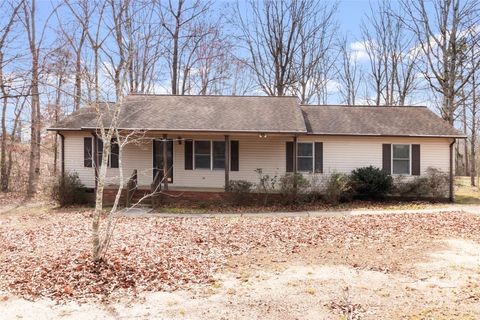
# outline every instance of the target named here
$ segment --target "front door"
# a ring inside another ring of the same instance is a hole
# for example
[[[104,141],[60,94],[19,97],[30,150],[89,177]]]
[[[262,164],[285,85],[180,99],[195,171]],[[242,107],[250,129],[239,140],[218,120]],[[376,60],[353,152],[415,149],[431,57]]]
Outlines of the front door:
[[[167,182],[172,184],[173,180],[173,141],[168,139],[166,143],[161,140],[153,140],[153,180],[159,171],[160,177],[164,177],[163,168],[164,163],[163,154],[163,148],[165,144],[167,148],[167,167],[168,175]]]

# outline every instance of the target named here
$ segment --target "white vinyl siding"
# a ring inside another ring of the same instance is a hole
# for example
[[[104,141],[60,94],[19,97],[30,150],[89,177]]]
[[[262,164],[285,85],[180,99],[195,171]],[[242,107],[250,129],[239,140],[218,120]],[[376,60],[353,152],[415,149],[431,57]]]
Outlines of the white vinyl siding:
[[[421,144],[421,170],[423,174],[428,167],[434,167],[445,172],[449,171],[449,144],[452,139],[442,138],[412,138],[313,136],[302,136],[298,138],[299,143],[323,142],[323,166],[324,174],[318,173],[313,174],[303,173],[307,176],[318,175],[327,175],[333,172],[341,172],[348,173],[357,168],[371,165],[380,168],[382,167],[382,144]],[[258,183],[258,176],[255,170],[260,167],[264,174],[281,177],[286,171],[286,141],[292,141],[293,137],[269,135],[265,138],[261,138],[257,135],[231,135],[230,140],[239,140],[239,171],[230,171],[230,180],[246,180],[254,183]],[[185,144],[174,140],[173,179],[172,188],[177,187],[201,189],[223,189],[225,181],[224,170],[184,170],[185,161],[184,156]],[[123,151],[124,178],[126,182],[135,168],[138,170],[139,185],[143,188],[149,188],[153,178],[152,169],[152,137],[146,137],[142,143],[127,145]],[[83,167],[83,137],[90,137],[91,133],[75,132],[63,132],[65,139],[65,170],[78,172],[82,182],[88,187],[95,187],[94,169]],[[213,135],[199,134],[195,135],[190,134],[175,134],[174,138],[201,140],[220,141],[224,139],[224,135]],[[107,184],[114,185],[118,183],[119,169],[109,168]]]

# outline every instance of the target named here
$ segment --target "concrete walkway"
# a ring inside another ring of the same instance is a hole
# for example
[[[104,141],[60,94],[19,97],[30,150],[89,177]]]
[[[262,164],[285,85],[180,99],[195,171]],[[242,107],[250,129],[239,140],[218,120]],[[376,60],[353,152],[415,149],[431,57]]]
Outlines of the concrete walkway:
[[[271,217],[339,217],[344,216],[367,215],[394,214],[421,214],[444,213],[455,211],[472,214],[480,214],[480,206],[452,204],[442,208],[420,209],[413,209],[381,210],[357,210],[331,211],[311,211],[289,212],[267,212],[237,213],[158,213],[147,207],[142,207],[125,209],[119,212],[119,216],[134,217],[154,217],[177,218],[225,218],[256,217],[260,218]]]

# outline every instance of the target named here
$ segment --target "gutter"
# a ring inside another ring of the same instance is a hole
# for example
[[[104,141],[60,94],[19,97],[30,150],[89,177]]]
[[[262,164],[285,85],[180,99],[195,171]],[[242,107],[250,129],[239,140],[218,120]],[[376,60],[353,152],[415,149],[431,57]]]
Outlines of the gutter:
[[[449,149],[449,198],[450,202],[454,202],[454,182],[453,163],[453,147],[456,142],[456,141],[455,137],[451,143],[450,142]]]
[[[280,130],[276,131],[268,130],[233,130],[229,131],[221,130],[177,129],[165,129],[143,128],[118,128],[118,130],[133,131],[140,131],[157,132],[161,133],[165,132],[198,133],[232,134],[239,133],[239,134],[246,133],[251,133],[255,134],[259,133],[276,134],[293,134],[299,136],[303,135],[308,136],[324,136],[369,137],[394,137],[417,138],[443,138],[466,139],[467,135],[434,135],[418,134],[420,135],[412,134],[377,134],[333,133],[317,133],[305,131],[284,131]],[[81,128],[47,128],[47,131],[63,130],[70,131],[89,131],[96,130],[99,128],[91,127],[83,127]]]

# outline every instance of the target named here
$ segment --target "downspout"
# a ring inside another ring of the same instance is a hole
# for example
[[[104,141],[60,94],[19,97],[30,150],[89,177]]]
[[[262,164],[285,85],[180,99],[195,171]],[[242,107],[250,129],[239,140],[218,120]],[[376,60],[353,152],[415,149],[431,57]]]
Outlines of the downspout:
[[[453,139],[449,146],[449,193],[449,198],[450,202],[454,202],[454,182],[453,163],[453,158],[454,144],[456,143],[456,139]]]
[[[64,135],[57,131],[57,134],[60,136],[61,140],[61,174],[62,180],[65,176],[65,139]]]

